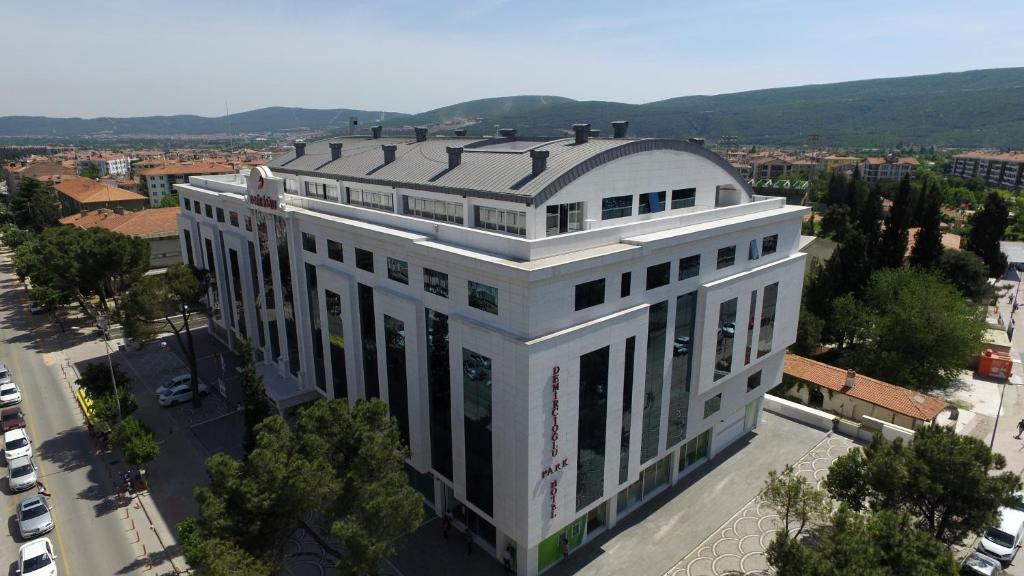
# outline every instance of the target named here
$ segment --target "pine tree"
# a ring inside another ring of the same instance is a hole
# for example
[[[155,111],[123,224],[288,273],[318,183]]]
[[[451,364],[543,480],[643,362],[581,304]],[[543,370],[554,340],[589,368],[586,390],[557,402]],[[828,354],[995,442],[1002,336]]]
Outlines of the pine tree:
[[[827,191],[826,203],[830,205],[846,204],[846,186],[845,177],[833,170],[830,174]]]
[[[893,268],[902,266],[908,244],[908,232],[911,209],[911,188],[909,176],[905,176],[901,181],[895,194],[892,206],[888,215],[885,220],[885,227],[882,233],[881,243],[878,260],[879,266]]]
[[[1007,264],[1006,257],[1000,250],[999,245],[1008,223],[1009,211],[1006,203],[998,192],[992,192],[986,198],[982,210],[976,213],[971,221],[971,228],[968,238],[968,249],[982,257],[988,268],[990,276],[1001,277],[1006,271]]]
[[[910,257],[911,265],[927,269],[937,267],[941,260],[944,248],[942,244],[942,232],[940,228],[941,221],[939,193],[936,187],[931,187],[923,199],[920,225]]]

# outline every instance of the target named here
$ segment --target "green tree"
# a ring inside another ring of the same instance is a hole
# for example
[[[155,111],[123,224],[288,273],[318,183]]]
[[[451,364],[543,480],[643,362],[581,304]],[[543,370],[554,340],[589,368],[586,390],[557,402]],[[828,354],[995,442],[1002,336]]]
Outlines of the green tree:
[[[18,228],[39,232],[48,227],[56,225],[60,216],[60,207],[55,195],[49,188],[40,181],[30,178],[23,178],[20,182],[18,188],[11,201],[11,206],[15,223]]]
[[[822,336],[825,325],[824,320],[812,313],[802,303],[799,317],[796,340],[792,346],[792,351],[796,354],[804,356],[811,356],[817,353],[822,343]]]
[[[138,406],[137,398],[131,391],[125,388],[119,388],[117,393],[112,391],[96,395],[90,395],[94,418],[99,428],[106,430],[112,429],[120,420],[136,411]]]
[[[94,293],[99,297],[101,306],[107,310],[107,301],[141,278],[149,268],[150,260],[150,246],[147,240],[118,233],[102,228],[89,228],[91,229],[78,231],[80,245],[78,253],[79,263],[76,281],[79,290],[83,293]]]
[[[869,337],[874,320],[872,312],[864,304],[851,294],[845,294],[833,300],[831,319],[828,329],[830,340],[835,342],[840,350],[858,343]]]
[[[940,199],[937,190],[932,186],[922,198],[919,223],[920,227],[915,236],[915,242],[910,257],[911,265],[926,269],[936,268],[941,260],[944,249],[942,242]]]
[[[951,427],[928,426],[920,429],[909,443],[890,442],[877,435],[869,447],[855,449],[837,459],[830,468],[825,487],[832,497],[855,510],[867,508],[876,512],[885,510],[910,514],[920,529],[943,543],[952,544],[962,541],[968,534],[980,532],[995,523],[998,507],[1014,503],[1014,492],[1021,488],[1020,478],[1012,472],[994,473],[1005,469],[1006,461],[1002,455],[991,451],[981,439],[957,434]]]
[[[13,250],[17,249],[22,245],[35,239],[36,235],[33,231],[20,229],[12,223],[5,223],[0,229],[0,240],[9,248]],[[0,206],[4,206],[2,203]]]
[[[987,196],[983,208],[974,215],[971,220],[971,227],[967,242],[968,249],[982,257],[987,267],[990,276],[1000,278],[1006,271],[1007,265],[1006,256],[1000,251],[999,244],[1008,225],[1009,211],[1005,201],[999,193],[992,193]]]
[[[160,208],[171,208],[179,206],[179,199],[177,194],[166,194],[162,199],[158,206]]]
[[[110,439],[113,445],[120,449],[128,463],[140,467],[156,458],[160,451],[160,446],[152,432],[145,427],[140,421],[133,417],[128,416],[112,428]]]
[[[186,560],[198,576],[271,576],[273,572],[271,567],[257,559],[233,542],[205,536],[194,518],[189,518],[176,525],[177,531]]]
[[[296,427],[300,448],[307,458],[328,462],[334,467],[335,483],[332,500],[326,502],[323,511],[332,522],[332,535],[339,540],[347,553],[336,566],[341,574],[353,576],[376,573],[384,559],[394,554],[400,541],[417,528],[423,517],[422,496],[408,485],[404,462],[408,452],[401,439],[396,421],[388,415],[388,405],[378,400],[360,401],[352,408],[345,400],[320,401],[301,412]]]
[[[862,302],[871,310],[874,320],[868,336],[843,356],[843,361],[860,372],[912,389],[925,391],[946,388],[957,380],[962,370],[981,349],[985,325],[984,311],[965,301],[956,289],[936,274],[910,268],[880,270],[873,275]]]
[[[955,250],[948,250],[943,252],[938,269],[945,279],[957,288],[964,297],[968,298],[977,304],[981,304],[992,298],[994,291],[992,285],[988,283],[988,270],[983,260],[975,254],[967,251]]]
[[[837,242],[844,242],[852,229],[850,214],[850,209],[847,205],[836,204],[829,207],[821,219],[821,235],[825,237],[831,238]]]
[[[836,205],[845,205],[847,202],[847,186],[845,177],[837,172],[833,171],[829,174],[826,197],[826,203],[831,206]]]
[[[80,371],[80,377],[74,382],[92,396],[100,395],[113,392],[115,387],[111,377],[112,370],[118,388],[125,389],[130,389],[133,384],[131,377],[121,369],[119,363],[115,362],[109,364],[105,362],[92,362],[88,364]]]
[[[911,188],[909,175],[902,178],[893,199],[893,203],[889,213],[885,220],[885,226],[882,232],[878,264],[883,267],[895,268],[903,265],[909,239],[908,232],[913,207],[911,205]]]
[[[805,293],[808,309],[826,321],[826,325],[831,320],[832,302],[841,295],[849,293],[859,296],[863,291],[869,280],[874,269],[874,263],[868,253],[868,240],[858,232],[851,232],[845,242],[839,245],[831,257],[825,264],[812,278]]]
[[[778,514],[782,522],[782,530],[794,538],[799,538],[809,524],[813,527],[826,521],[831,510],[831,504],[825,491],[821,490],[797,474],[793,465],[787,464],[781,473],[775,470],[770,471],[760,495],[761,500]],[[792,529],[795,523],[796,529]]]
[[[208,277],[206,272],[180,264],[173,264],[163,276],[144,276],[131,287],[121,303],[121,316],[126,332],[130,337],[141,340],[149,340],[163,330],[171,330],[185,354],[190,368],[194,406],[200,406],[199,382],[196,351],[191,327],[195,320],[194,316],[205,309],[203,302],[207,292]]]
[[[255,429],[257,425],[273,413],[271,406],[266,396],[265,388],[262,377],[256,369],[254,352],[250,342],[243,337],[239,344],[239,352],[242,362],[240,368],[240,380],[243,399],[243,411],[245,431],[243,442],[243,447],[246,454],[250,453],[255,446],[256,438]]]
[[[766,560],[778,576],[811,576],[812,562],[815,557],[812,549],[799,542],[796,538],[792,538],[786,531],[779,530],[766,548]]]
[[[85,178],[93,179],[94,180],[100,178],[101,174],[98,165],[94,162],[89,162],[83,170],[78,174]]]

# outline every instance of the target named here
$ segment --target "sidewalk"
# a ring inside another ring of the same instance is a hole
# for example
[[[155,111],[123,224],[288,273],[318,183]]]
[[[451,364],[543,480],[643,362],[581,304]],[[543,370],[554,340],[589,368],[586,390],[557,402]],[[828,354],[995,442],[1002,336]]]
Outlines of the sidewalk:
[[[993,445],[994,450],[1004,455],[1007,461],[1006,469],[1019,474],[1024,473],[1024,440],[1014,438],[1017,422],[1024,417],[1024,386],[1017,384],[1006,384]],[[999,298],[997,305],[998,314],[1008,323],[1012,317],[1018,329],[1024,324],[1024,289],[1020,293],[1021,305],[1014,313],[1011,300],[1017,291],[1017,283],[1002,281],[996,284],[1010,287],[1004,297]],[[1024,370],[1019,360],[1024,354],[1024,330],[1016,329],[1011,337],[1012,353],[1015,360],[1012,372],[1015,382],[1024,382]],[[985,431],[989,433],[983,438],[987,442],[992,441],[992,426],[987,426]]]

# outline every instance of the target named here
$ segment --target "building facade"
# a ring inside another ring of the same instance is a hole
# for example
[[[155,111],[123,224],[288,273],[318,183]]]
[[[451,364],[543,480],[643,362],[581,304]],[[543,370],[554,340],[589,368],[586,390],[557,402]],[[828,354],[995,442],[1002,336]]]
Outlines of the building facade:
[[[1014,191],[1021,191],[1024,187],[1024,153],[976,151],[954,156],[952,168],[952,175],[964,178],[979,178],[985,181],[988,185]]]
[[[425,128],[413,138],[348,138],[304,144],[247,174],[193,177],[178,189],[183,260],[213,271],[211,331],[232,346],[243,335],[256,346],[270,397],[281,410],[318,398],[381,398],[387,402],[412,453],[407,463],[411,480],[438,514],[447,511],[497,558],[510,548],[518,575],[535,575],[561,559],[563,547],[580,547],[757,425],[764,393],[781,381],[785,347],[795,340],[805,258],[798,250],[801,217],[808,209],[757,195],[721,157],[691,142],[626,138],[619,123],[616,138],[589,138],[589,125],[577,126],[575,139],[519,139],[512,130],[492,139],[427,138]]]
[[[223,164],[208,162],[196,162],[194,163],[169,163],[142,170],[139,175],[140,192],[146,196],[151,207],[159,206],[166,195],[173,193],[174,185],[187,182],[190,176],[204,174],[229,174],[234,172],[234,168]]]
[[[123,234],[145,239],[150,247],[150,271],[160,271],[173,264],[181,262],[181,252],[177,220],[180,208],[176,207],[157,208],[135,211],[129,211],[116,207],[112,209],[103,208],[74,214],[60,219],[60,224],[77,226],[84,229],[100,227]]]
[[[95,166],[98,171],[98,177],[123,177],[129,174],[131,167],[131,161],[129,156],[117,154],[104,154],[81,158],[77,158],[75,162],[77,172],[79,175],[88,170],[91,166]]]
[[[884,180],[899,180],[906,176],[910,176],[920,164],[916,158],[908,157],[900,157],[893,154],[882,157],[867,157],[860,165],[862,179],[867,182],[876,182]]]
[[[60,178],[51,184],[61,205],[62,216],[67,216],[85,211],[102,209],[142,210],[146,205],[146,199],[139,194],[108,185],[88,178],[77,176],[69,176]]]

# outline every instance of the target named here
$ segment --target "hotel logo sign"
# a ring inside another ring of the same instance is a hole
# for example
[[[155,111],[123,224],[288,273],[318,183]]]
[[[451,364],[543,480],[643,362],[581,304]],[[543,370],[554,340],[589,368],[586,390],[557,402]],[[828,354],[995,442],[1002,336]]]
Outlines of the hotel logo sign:
[[[551,400],[550,411],[551,421],[549,443],[547,450],[550,454],[549,464],[542,469],[541,480],[549,479],[548,493],[549,497],[548,510],[550,518],[555,518],[558,511],[557,498],[559,473],[568,467],[569,461],[567,457],[560,457],[559,434],[560,427],[558,418],[559,414],[560,366],[554,366],[552,370],[551,383]]]

